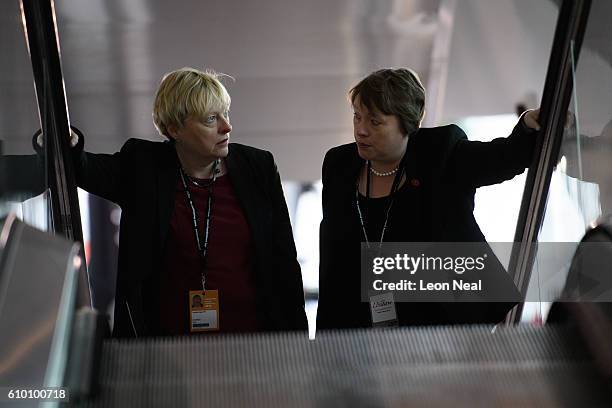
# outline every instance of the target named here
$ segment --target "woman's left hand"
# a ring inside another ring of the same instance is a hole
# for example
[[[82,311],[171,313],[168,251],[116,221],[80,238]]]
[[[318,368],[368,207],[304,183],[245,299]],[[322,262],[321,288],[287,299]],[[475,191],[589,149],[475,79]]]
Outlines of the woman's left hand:
[[[531,129],[538,131],[542,128],[541,127],[538,121],[539,121],[539,113],[540,109],[539,108],[534,110],[529,110],[524,114],[523,119],[526,126]]]

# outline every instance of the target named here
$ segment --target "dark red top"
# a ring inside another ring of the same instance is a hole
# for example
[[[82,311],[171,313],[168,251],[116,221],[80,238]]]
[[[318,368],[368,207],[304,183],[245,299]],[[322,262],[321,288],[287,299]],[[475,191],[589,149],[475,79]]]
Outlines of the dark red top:
[[[220,332],[255,331],[260,328],[256,313],[256,295],[254,271],[254,251],[248,224],[228,176],[224,175],[216,179],[213,191],[213,203],[209,234],[209,241],[205,272],[206,282],[206,289],[217,289],[219,293],[220,310],[219,317]],[[188,295],[190,290],[202,290],[201,281],[201,260],[197,247],[192,219],[192,213],[186,197],[180,177],[175,188],[174,208],[170,223],[161,274],[160,297],[160,327],[163,335],[189,334],[189,299]],[[209,187],[199,187],[189,183],[189,187],[198,215],[199,228],[203,233],[209,192]]]

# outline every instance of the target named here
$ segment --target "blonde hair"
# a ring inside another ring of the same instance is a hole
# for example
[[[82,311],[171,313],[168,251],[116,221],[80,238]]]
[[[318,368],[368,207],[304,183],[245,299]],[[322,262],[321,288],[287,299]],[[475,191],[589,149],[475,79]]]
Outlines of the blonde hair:
[[[219,78],[226,75],[209,70],[202,71],[189,67],[185,67],[165,74],[156,92],[152,115],[154,123],[159,133],[171,139],[168,127],[175,126],[181,128],[188,117],[202,117],[213,111],[227,111],[231,103],[231,99],[224,85],[220,82]]]

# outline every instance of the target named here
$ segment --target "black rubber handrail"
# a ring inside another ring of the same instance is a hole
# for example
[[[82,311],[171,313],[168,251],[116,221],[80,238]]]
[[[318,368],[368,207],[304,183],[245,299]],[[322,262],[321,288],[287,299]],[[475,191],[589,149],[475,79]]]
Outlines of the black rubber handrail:
[[[563,130],[574,84],[572,74],[572,51],[574,60],[578,61],[592,0],[564,0],[561,5],[550,56],[540,109],[540,120],[542,130],[536,145],[536,151],[527,175],[524,192],[519,213],[513,248],[509,264],[509,270],[524,299],[527,292],[537,249],[537,237],[543,222],[552,173],[557,163],[563,137]],[[509,315],[507,322],[519,322],[524,303],[520,303]]]
[[[50,191],[52,230],[74,241],[83,242],[77,188],[72,161],[70,157],[69,136],[69,117],[64,86],[55,14],[52,0],[21,0],[21,9],[27,43],[31,61],[42,131],[45,136],[45,153],[47,185]]]

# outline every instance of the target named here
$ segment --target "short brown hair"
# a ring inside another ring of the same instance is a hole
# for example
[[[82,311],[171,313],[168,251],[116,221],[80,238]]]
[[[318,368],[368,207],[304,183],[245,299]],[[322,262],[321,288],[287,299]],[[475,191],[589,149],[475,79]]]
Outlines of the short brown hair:
[[[425,102],[425,89],[417,74],[412,70],[405,68],[392,69],[392,67],[375,71],[363,79],[349,91],[350,102],[354,104],[357,97],[364,106],[370,110],[374,108],[386,115],[394,115],[398,117],[402,131],[405,135],[409,135],[418,129],[424,114]]]

